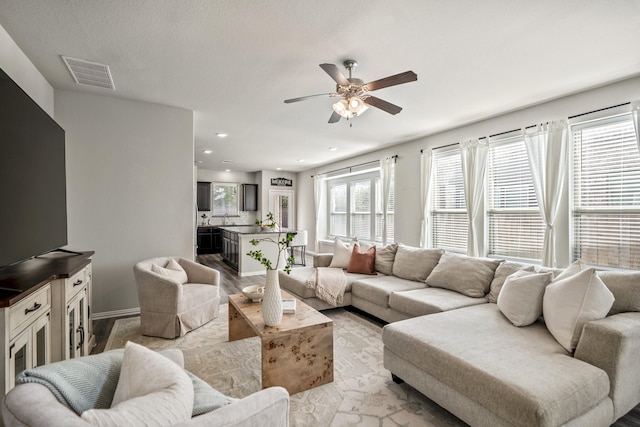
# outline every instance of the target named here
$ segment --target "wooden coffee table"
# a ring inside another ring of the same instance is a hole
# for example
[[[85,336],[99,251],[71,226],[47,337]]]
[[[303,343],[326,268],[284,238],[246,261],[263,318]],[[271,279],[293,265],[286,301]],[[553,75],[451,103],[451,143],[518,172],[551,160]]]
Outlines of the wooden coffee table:
[[[274,386],[283,386],[291,395],[333,381],[333,327],[331,319],[299,300],[296,301],[296,314],[284,314],[281,323],[274,327],[267,327],[262,319],[261,303],[253,303],[241,294],[229,295],[229,341],[233,341],[256,336],[260,336],[262,351],[262,388]],[[294,298],[289,293],[282,291],[283,298]]]

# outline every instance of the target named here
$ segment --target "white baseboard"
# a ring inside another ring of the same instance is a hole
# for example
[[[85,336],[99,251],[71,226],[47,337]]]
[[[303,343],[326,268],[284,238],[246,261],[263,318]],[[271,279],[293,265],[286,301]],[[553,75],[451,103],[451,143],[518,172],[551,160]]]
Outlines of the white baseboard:
[[[136,315],[140,315],[140,309],[139,307],[133,308],[120,310],[108,311],[109,312],[94,313],[92,317],[93,320],[105,319],[110,318],[127,316]]]

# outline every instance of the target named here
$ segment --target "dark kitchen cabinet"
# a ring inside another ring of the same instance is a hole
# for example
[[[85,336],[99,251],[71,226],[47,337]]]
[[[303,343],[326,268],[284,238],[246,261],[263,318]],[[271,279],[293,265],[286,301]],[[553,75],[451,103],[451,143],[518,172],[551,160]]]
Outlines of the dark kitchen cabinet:
[[[199,227],[197,234],[197,254],[207,254],[222,253],[222,230],[216,227]]]
[[[243,211],[258,211],[258,184],[242,184],[243,194]]]
[[[197,182],[197,205],[198,211],[211,211],[211,182]]]

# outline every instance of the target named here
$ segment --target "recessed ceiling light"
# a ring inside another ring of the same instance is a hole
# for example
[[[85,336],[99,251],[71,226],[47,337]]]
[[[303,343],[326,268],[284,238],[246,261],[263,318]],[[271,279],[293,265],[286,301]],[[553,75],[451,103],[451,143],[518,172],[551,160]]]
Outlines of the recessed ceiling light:
[[[304,159],[299,159],[296,161],[301,163],[305,161]]]
[[[226,169],[225,172],[230,172],[230,169]]]
[[[282,168],[281,167],[277,167],[276,170],[281,170]]]
[[[329,151],[336,151],[339,149],[336,147],[329,147]]]
[[[226,133],[217,133],[216,135],[220,138],[224,138],[228,136],[228,134]]]
[[[203,153],[207,154],[211,154],[212,152],[212,150],[206,149],[208,150],[203,150]]]

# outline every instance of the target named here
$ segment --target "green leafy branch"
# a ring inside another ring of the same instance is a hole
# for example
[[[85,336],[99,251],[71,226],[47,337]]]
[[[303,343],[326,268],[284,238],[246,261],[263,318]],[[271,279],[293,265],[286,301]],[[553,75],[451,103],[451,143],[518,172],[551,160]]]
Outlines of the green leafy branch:
[[[275,241],[272,237],[267,237],[259,239],[254,239],[250,240],[251,246],[256,246],[263,242],[269,242],[278,245],[278,255],[276,263],[274,268],[272,262],[269,258],[265,257],[261,249],[254,250],[250,250],[246,255],[259,262],[269,270],[278,270],[282,252],[287,251],[288,247],[294,236],[294,234],[281,232],[278,223],[275,221],[273,213],[269,212],[265,220],[256,219],[256,225],[258,226],[271,228],[274,231],[278,231],[278,237]],[[293,255],[286,258],[287,262],[283,270],[288,274],[291,272],[291,266],[294,260]]]

